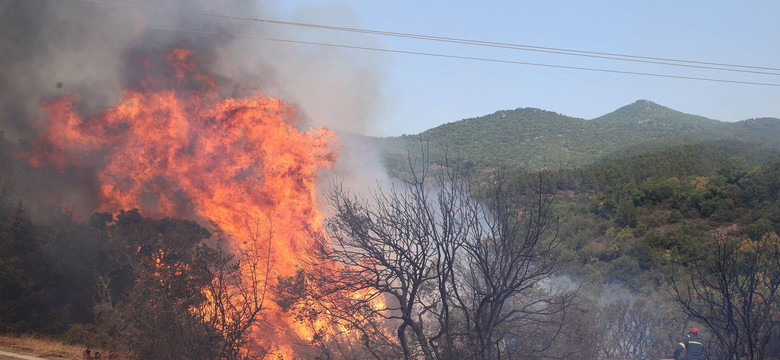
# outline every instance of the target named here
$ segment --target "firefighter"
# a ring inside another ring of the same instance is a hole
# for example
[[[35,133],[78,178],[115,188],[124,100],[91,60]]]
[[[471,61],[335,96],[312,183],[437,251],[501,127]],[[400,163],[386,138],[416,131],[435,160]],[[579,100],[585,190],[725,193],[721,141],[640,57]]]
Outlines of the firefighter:
[[[704,341],[698,337],[698,328],[692,328],[689,332],[688,337],[677,345],[673,358],[676,360],[700,360],[704,359]],[[685,353],[684,357],[681,355]]]

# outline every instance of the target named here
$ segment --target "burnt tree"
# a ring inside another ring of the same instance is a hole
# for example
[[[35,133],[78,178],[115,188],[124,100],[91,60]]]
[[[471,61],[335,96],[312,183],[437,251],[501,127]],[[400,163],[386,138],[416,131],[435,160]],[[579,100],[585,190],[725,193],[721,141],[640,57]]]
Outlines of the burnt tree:
[[[686,267],[688,276],[687,281],[672,280],[673,296],[687,315],[706,325],[711,333],[717,349],[718,358],[733,360],[774,359],[777,355],[767,352],[767,347],[778,340],[774,332],[780,319],[778,315],[780,299],[780,241],[776,233],[763,235],[760,240],[754,241],[749,238],[735,239],[720,235],[716,236],[711,245],[711,253],[704,254]]]
[[[368,299],[383,299],[361,309],[385,320],[393,329],[399,350],[404,358],[448,359],[457,358],[493,359],[508,356],[528,356],[545,352],[561,329],[565,312],[577,292],[569,289],[558,289],[546,282],[556,273],[560,264],[556,223],[552,210],[553,193],[543,191],[542,180],[531,194],[515,191],[499,177],[477,193],[455,165],[434,167],[424,154],[414,160],[410,155],[408,172],[396,183],[376,189],[371,198],[361,198],[338,186],[330,193],[331,217],[326,221],[327,240],[318,241],[313,254],[324,270],[309,276],[312,281],[329,284],[332,294],[343,293],[363,294],[354,298],[354,302],[364,302]],[[520,349],[518,339],[531,336],[535,331],[550,335],[530,346]]]

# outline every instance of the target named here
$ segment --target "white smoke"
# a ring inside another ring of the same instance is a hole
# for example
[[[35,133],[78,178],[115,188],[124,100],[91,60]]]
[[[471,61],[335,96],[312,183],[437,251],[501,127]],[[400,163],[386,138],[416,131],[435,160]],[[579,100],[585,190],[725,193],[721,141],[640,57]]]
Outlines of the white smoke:
[[[367,46],[371,40],[334,31],[256,21],[260,19],[278,20],[272,5],[240,0],[198,1],[187,0],[102,2],[41,0],[31,1],[18,0],[5,3],[0,10],[2,36],[0,45],[3,55],[2,91],[10,96],[2,99],[3,124],[6,131],[22,131],[28,128],[25,123],[31,115],[39,115],[39,102],[48,97],[75,93],[87,102],[87,108],[104,106],[113,103],[127,82],[128,52],[132,49],[151,52],[174,46],[190,46],[197,50],[210,68],[230,89],[259,90],[292,103],[298,107],[302,115],[315,124],[360,133],[369,127],[381,98],[382,62],[378,55],[362,51],[307,44],[274,41],[269,39]],[[294,14],[295,18],[281,20],[305,23],[348,25],[355,22],[347,7],[335,8],[301,8]]]
[[[7,0],[0,3],[0,87],[0,129],[6,139],[32,141],[39,130],[36,120],[45,116],[40,106],[48,99],[72,94],[81,99],[78,111],[85,118],[106,110],[119,99],[122,91],[146,74],[139,73],[139,56],[162,57],[172,47],[189,47],[196,51],[200,66],[215,77],[223,93],[230,96],[245,96],[260,92],[279,98],[296,106],[303,132],[314,126],[325,126],[335,130],[356,133],[370,131],[382,101],[383,61],[376,53],[317,45],[267,40],[271,39],[360,46],[372,46],[369,38],[332,31],[256,21],[262,19],[356,27],[357,19],[346,6],[298,8],[282,17],[276,3],[241,0]],[[385,175],[380,160],[369,144],[346,143],[342,138],[341,158],[335,172],[345,180],[374,182]],[[89,197],[75,181],[62,179],[57,182],[69,192],[68,199]]]

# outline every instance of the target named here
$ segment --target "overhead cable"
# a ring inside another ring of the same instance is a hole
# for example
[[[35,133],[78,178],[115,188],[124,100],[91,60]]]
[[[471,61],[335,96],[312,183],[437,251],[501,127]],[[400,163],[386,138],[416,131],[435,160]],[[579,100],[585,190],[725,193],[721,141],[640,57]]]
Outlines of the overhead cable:
[[[671,66],[697,68],[711,70],[750,73],[767,75],[780,76],[778,72],[757,71],[759,70],[780,71],[780,68],[754,66],[679,59],[654,57],[570,49],[476,40],[386,31],[295,22],[208,13],[187,10],[103,0],[74,0],[76,1],[129,7],[142,9],[221,18],[245,21],[302,27],[377,35],[406,38],[499,48],[548,53],[572,56],[576,56],[633,62],[657,64]]]
[[[780,83],[770,83],[734,80],[655,73],[629,71],[610,69],[572,66],[529,62],[501,59],[454,55],[449,54],[389,49],[341,44],[266,37],[232,34],[228,33],[202,30],[177,28],[135,23],[127,23],[123,22],[66,18],[61,16],[51,16],[58,19],[70,21],[108,23],[136,28],[141,27],[146,29],[167,31],[199,34],[213,36],[224,36],[236,38],[308,45],[313,45],[338,48],[416,55],[465,60],[483,61],[490,62],[544,67],[598,72],[680,79],[739,84],[780,87]],[[92,0],[79,0],[83,1],[94,1]]]

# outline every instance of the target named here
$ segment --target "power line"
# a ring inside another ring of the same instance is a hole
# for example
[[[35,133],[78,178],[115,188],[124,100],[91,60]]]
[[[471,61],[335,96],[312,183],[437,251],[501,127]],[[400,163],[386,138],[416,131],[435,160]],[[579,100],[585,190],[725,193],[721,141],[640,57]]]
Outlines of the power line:
[[[609,69],[595,68],[539,63],[518,61],[502,59],[475,57],[425,52],[411,51],[339,44],[307,41],[233,34],[203,30],[185,29],[133,23],[65,18],[60,16],[52,16],[61,20],[107,23],[132,27],[136,28],[140,26],[147,29],[177,32],[191,33],[214,36],[223,36],[246,39],[321,46],[339,48],[403,54],[478,61],[545,67],[575,70],[656,77],[738,84],[780,87],[780,84],[722,79],[641,72],[628,71]],[[92,0],[78,0],[82,1],[94,1]]]
[[[129,7],[151,10],[221,18],[236,20],[284,25],[376,35],[406,38],[480,46],[557,54],[624,61],[713,70],[780,76],[780,73],[756,70],[780,71],[780,68],[765,67],[679,59],[642,56],[625,54],[589,51],[497,42],[405,33],[346,27],[324,25],[236,16],[208,13],[146,5],[140,5],[102,0],[77,0],[77,1]]]

